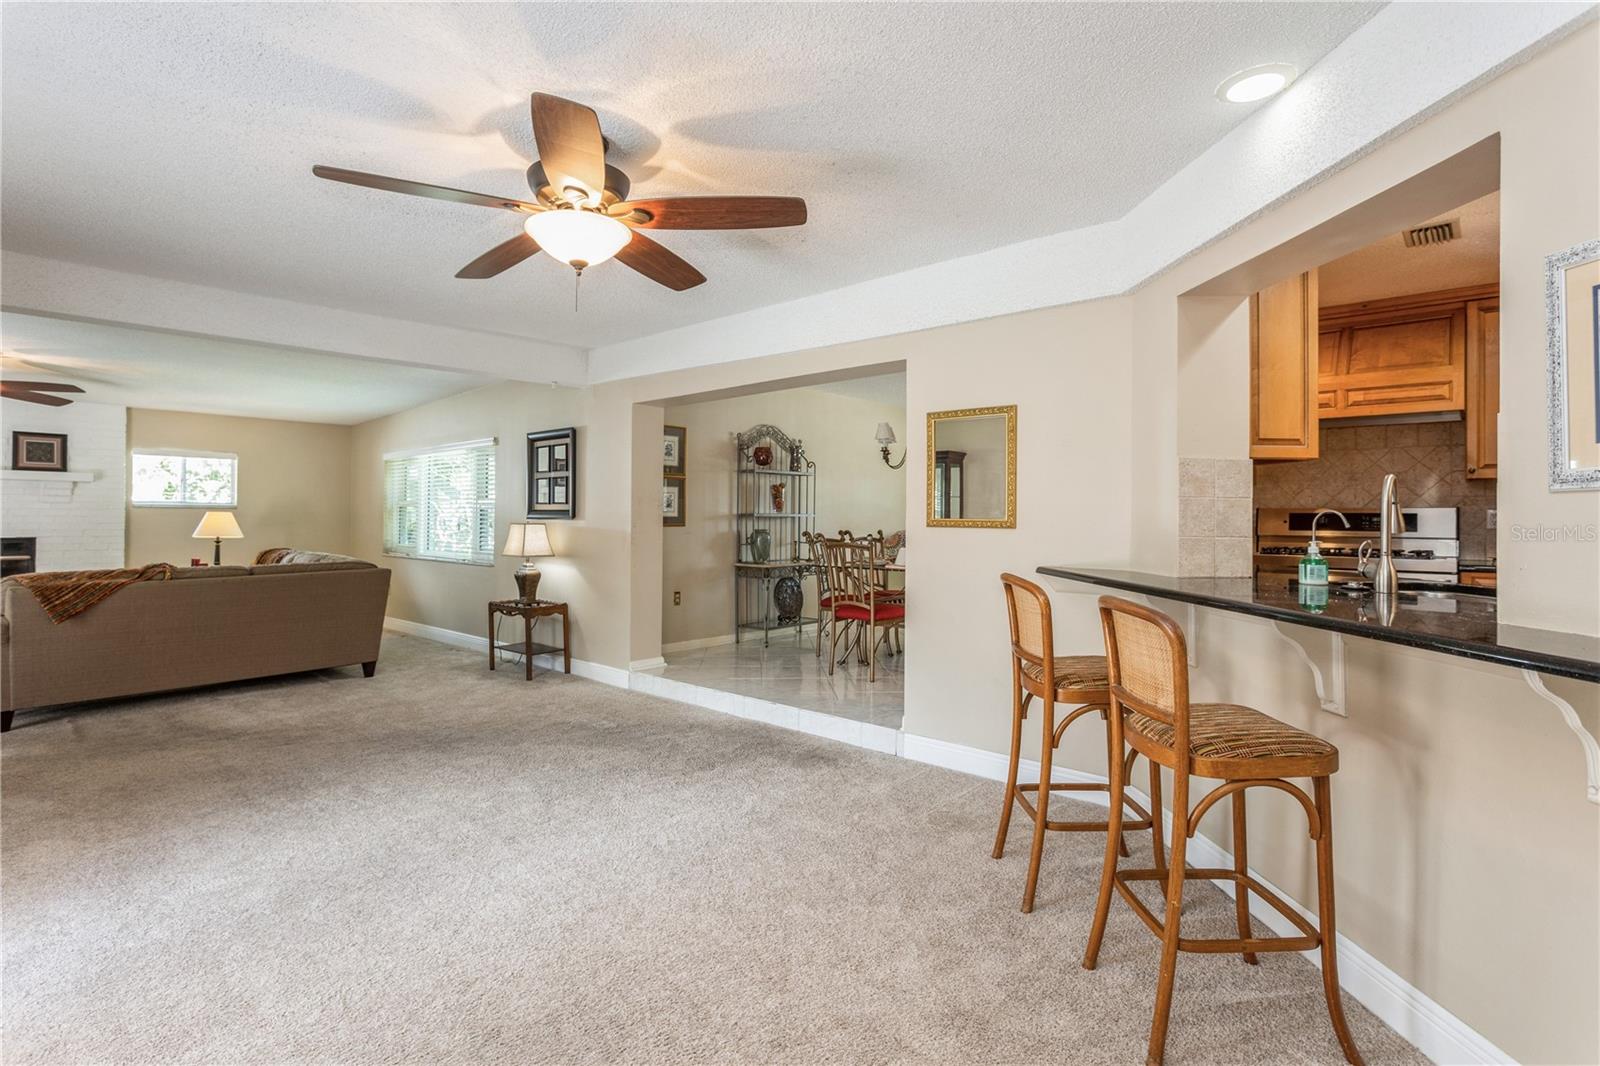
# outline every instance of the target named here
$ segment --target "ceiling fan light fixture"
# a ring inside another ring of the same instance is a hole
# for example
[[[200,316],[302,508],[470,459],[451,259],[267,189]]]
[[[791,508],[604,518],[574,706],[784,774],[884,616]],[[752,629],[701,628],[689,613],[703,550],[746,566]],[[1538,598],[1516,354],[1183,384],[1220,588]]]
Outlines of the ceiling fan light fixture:
[[[1297,68],[1288,63],[1269,63],[1250,67],[1237,72],[1226,79],[1217,87],[1216,94],[1219,99],[1232,103],[1251,103],[1267,98],[1281,91],[1291,83],[1297,75]]]
[[[529,216],[524,223],[525,232],[546,252],[563,263],[583,269],[611,259],[632,240],[632,232],[626,225],[611,217],[594,211],[579,209],[557,209],[542,212]]]

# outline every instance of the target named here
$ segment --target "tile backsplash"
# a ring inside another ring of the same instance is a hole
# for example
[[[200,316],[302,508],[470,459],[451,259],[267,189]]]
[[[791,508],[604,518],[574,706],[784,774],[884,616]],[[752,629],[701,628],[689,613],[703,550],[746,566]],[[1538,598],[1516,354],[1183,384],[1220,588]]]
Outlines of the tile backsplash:
[[[1496,506],[1496,480],[1466,478],[1465,425],[1461,421],[1354,427],[1326,424],[1321,428],[1320,457],[1316,460],[1260,462],[1254,463],[1254,495],[1256,507],[1331,508],[1343,510],[1377,510],[1384,474],[1398,474],[1398,498],[1402,507],[1459,507],[1462,558],[1479,560],[1493,558],[1496,543],[1488,525],[1488,510]]]
[[[1222,459],[1198,457],[1179,458],[1179,575],[1241,577],[1251,574],[1253,546],[1252,463],[1247,459]]]

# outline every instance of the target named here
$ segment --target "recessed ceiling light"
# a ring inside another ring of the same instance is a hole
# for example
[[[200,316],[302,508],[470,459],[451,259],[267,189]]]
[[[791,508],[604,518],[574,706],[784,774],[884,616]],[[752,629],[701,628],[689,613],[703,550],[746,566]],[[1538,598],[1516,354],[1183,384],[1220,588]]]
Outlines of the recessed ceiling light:
[[[1291,64],[1281,63],[1267,63],[1247,68],[1228,77],[1217,87],[1216,94],[1218,98],[1230,103],[1247,103],[1264,99],[1280,91],[1293,81],[1299,71]]]

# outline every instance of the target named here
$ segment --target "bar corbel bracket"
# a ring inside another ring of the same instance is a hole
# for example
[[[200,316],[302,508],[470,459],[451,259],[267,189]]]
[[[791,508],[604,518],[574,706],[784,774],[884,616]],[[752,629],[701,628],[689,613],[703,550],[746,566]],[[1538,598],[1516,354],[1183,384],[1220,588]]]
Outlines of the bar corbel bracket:
[[[1521,673],[1525,681],[1534,692],[1556,707],[1566,725],[1577,736],[1585,756],[1587,776],[1587,797],[1590,802],[1600,805],[1600,745],[1583,725],[1574,708],[1568,702],[1550,691],[1536,671],[1524,668]]]
[[[1281,628],[1277,623],[1273,623],[1273,630],[1297,652],[1303,663],[1310,670],[1321,710],[1347,718],[1346,695],[1345,653],[1343,635],[1336,632],[1332,634],[1331,653],[1329,668],[1326,676],[1304,647]]]

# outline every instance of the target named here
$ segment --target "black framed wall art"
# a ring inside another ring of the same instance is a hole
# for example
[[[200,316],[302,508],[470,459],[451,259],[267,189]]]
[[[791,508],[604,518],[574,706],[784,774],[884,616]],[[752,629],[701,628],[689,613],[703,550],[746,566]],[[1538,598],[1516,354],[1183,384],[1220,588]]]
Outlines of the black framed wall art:
[[[527,517],[531,519],[573,519],[576,515],[577,458],[576,449],[576,427],[527,433],[527,474],[528,482]]]

